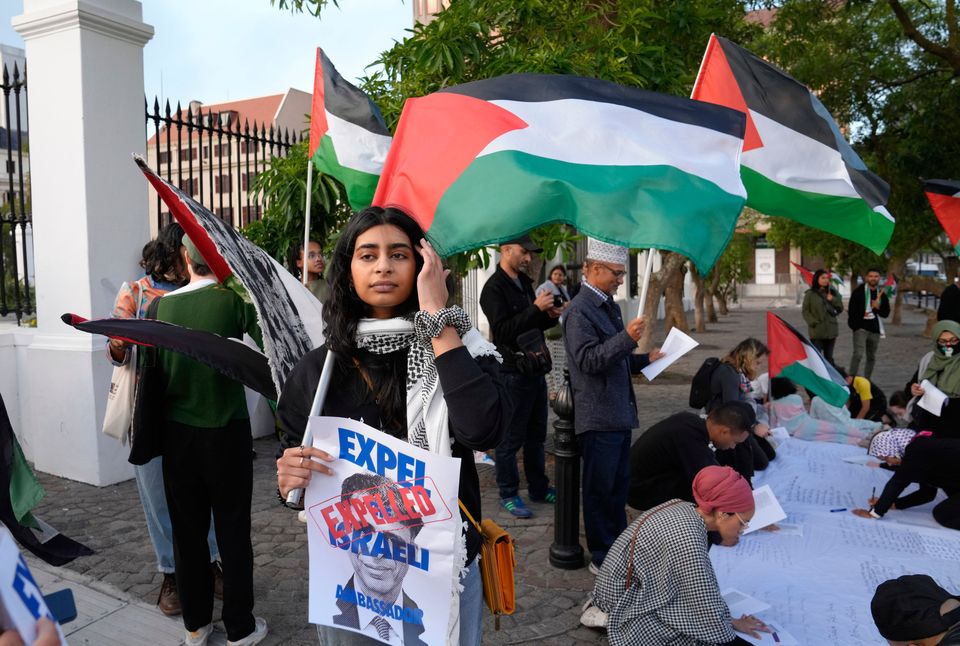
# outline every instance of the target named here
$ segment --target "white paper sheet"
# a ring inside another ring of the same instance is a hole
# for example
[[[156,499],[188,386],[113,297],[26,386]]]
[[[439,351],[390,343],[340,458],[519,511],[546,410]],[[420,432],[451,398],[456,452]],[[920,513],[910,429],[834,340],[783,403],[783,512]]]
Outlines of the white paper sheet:
[[[780,446],[791,439],[789,433],[785,427],[780,426],[770,429],[771,436],[768,440],[772,438],[775,448]]]
[[[665,356],[651,363],[640,371],[651,381],[654,379],[669,366],[698,345],[698,342],[675,327],[670,331],[661,348]]]
[[[787,516],[777,499],[769,485],[764,485],[754,490],[753,494],[755,502],[755,513],[744,533],[746,535],[754,532],[785,519]]]
[[[729,588],[721,592],[722,597],[727,604],[732,618],[738,618],[744,615],[755,615],[771,608],[770,604],[750,596],[745,593],[733,588]]]
[[[935,386],[928,380],[924,379],[920,385],[924,392],[923,396],[918,401],[918,405],[924,409],[939,417],[941,415],[944,403],[948,398],[946,394]]]

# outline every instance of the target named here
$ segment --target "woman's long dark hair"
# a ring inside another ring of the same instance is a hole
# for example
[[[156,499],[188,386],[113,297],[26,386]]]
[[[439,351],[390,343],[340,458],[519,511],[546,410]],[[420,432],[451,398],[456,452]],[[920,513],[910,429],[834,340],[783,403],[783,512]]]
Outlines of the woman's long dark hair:
[[[327,278],[332,293],[323,308],[324,328],[327,348],[337,354],[342,363],[348,366],[354,365],[372,381],[383,418],[381,422],[385,430],[406,435],[406,363],[393,361],[384,356],[357,350],[355,339],[359,320],[370,315],[369,306],[362,301],[353,287],[351,267],[357,239],[364,232],[378,225],[393,225],[402,230],[408,237],[412,246],[417,246],[424,235],[419,225],[403,211],[391,208],[370,207],[356,214],[345,227],[335,247],[327,269]],[[409,297],[398,308],[397,315],[407,314],[419,310],[419,300],[415,281],[423,265],[423,258],[414,250],[416,268],[413,288]]]
[[[140,265],[155,282],[160,281],[172,282],[179,285],[184,283],[184,271],[180,251],[184,231],[178,223],[172,221],[161,229],[156,239],[149,242],[143,247]]]
[[[827,273],[824,269],[817,269],[814,274],[812,280],[811,288],[817,291],[823,291],[819,284],[819,280],[820,276]],[[828,292],[830,289],[830,284],[828,281],[827,290]]]

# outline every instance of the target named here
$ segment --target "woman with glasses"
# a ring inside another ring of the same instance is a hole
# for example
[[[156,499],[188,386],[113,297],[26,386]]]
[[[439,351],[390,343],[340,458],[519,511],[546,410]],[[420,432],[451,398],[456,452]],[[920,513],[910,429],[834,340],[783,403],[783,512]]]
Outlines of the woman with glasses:
[[[910,427],[920,431],[932,431],[937,437],[952,438],[960,438],[960,324],[950,320],[944,320],[937,323],[933,329],[934,348],[921,358],[917,371],[908,383],[906,390],[913,398],[908,405],[907,409],[913,417]],[[922,385],[924,379],[948,396],[949,399],[938,416],[916,405],[917,400],[922,397],[925,391]]]
[[[321,415],[357,419],[388,434],[435,453],[460,458],[459,499],[475,519],[482,518],[480,488],[472,450],[486,451],[497,445],[513,413],[510,397],[499,377],[499,354],[478,332],[460,307],[448,307],[447,271],[416,222],[400,210],[370,207],[353,216],[336,244],[329,266],[330,299],[323,312],[326,343],[301,358],[284,384],[277,410],[285,451],[277,461],[278,489],[284,500],[291,489],[304,488],[315,472],[319,478],[334,474],[336,459],[315,447],[299,448],[327,352],[335,352],[334,374]],[[479,533],[460,511],[466,533],[454,548],[456,572],[465,572],[459,581],[464,590],[452,599],[451,629],[459,625],[459,634],[449,635],[455,644],[475,646],[481,642],[483,601],[482,584],[477,559],[480,543]],[[321,643],[342,646],[378,643],[379,627],[357,624],[355,633],[323,626],[319,628]],[[398,634],[390,636],[390,643],[415,643]]]
[[[678,499],[668,501],[641,514],[617,539],[600,568],[593,594],[593,602],[600,614],[605,613],[608,639],[611,646],[677,644],[747,644],[734,631],[759,637],[759,631],[770,632],[761,620],[747,615],[734,620],[720,592],[709,554],[708,531],[717,531],[731,544],[746,530],[755,511],[754,500],[749,484],[730,467],[708,466],[699,471],[692,485],[695,504]]]

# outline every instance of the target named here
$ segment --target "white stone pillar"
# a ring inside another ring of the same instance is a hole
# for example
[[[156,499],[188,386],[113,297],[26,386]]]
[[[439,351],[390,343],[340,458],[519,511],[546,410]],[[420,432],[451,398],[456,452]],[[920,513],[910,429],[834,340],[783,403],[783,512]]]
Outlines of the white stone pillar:
[[[111,369],[104,351],[105,339],[73,331],[60,321],[60,315],[70,311],[89,318],[109,316],[119,283],[139,276],[137,264],[141,248],[149,236],[145,181],[130,155],[144,150],[143,47],[153,37],[153,28],[142,22],[142,4],[134,0],[24,0],[24,13],[11,21],[25,41],[28,64],[33,230],[35,248],[38,331],[26,354],[26,392],[21,393],[23,424],[37,469],[95,485],[107,485],[133,476],[125,447],[100,433]]]

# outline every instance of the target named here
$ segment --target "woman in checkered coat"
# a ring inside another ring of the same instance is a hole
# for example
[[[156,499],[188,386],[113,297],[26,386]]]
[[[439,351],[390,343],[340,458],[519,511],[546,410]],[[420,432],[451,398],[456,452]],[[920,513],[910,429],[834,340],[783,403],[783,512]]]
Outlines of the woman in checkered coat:
[[[748,483],[730,467],[708,466],[699,472],[693,482],[694,504],[675,498],[645,512],[618,537],[603,563],[594,589],[594,604],[608,615],[607,626],[609,642],[613,646],[669,644],[687,646],[749,643],[734,635],[736,630],[759,637],[756,631],[769,629],[752,615],[734,619],[721,595],[708,552],[707,531],[718,531],[729,544],[734,544],[754,514],[754,500]]]

